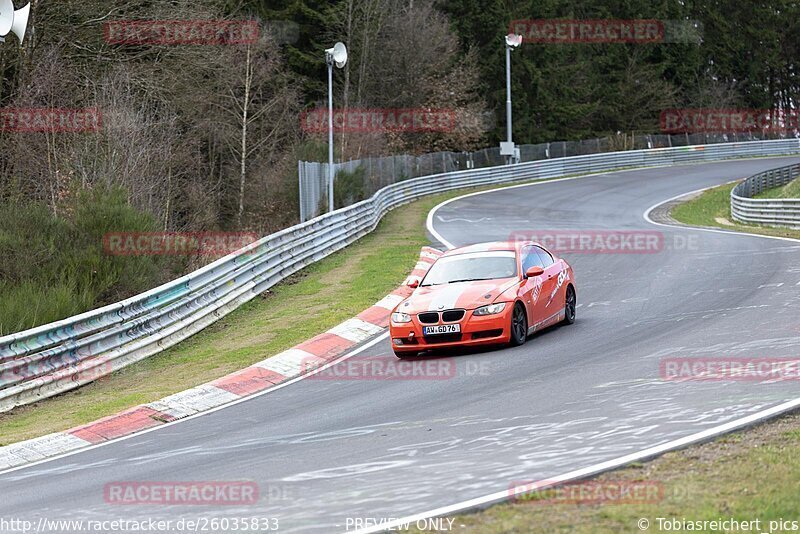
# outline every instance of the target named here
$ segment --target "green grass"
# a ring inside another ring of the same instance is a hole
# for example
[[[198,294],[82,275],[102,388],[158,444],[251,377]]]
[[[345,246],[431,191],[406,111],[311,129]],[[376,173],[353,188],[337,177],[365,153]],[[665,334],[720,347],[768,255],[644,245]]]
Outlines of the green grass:
[[[783,237],[800,238],[800,230],[787,229],[760,225],[745,225],[733,221],[730,210],[730,192],[736,184],[727,184],[704,191],[700,196],[676,206],[671,212],[671,216],[678,221],[693,226],[715,227],[744,232]]]
[[[796,179],[781,187],[769,189],[755,196],[755,198],[766,199],[800,199],[800,179]]]
[[[666,532],[658,527],[657,517],[693,520],[732,518],[742,521],[761,519],[761,532],[769,532],[769,521],[783,519],[798,520],[800,513],[800,417],[795,415],[708,443],[666,454],[650,462],[604,474],[594,479],[598,484],[614,484],[621,481],[658,484],[663,488],[663,496],[646,504],[605,503],[585,504],[554,503],[555,499],[545,500],[550,494],[543,492],[540,497],[522,499],[514,503],[495,506],[479,513],[454,516],[453,531],[493,534],[529,532],[594,534],[599,533],[642,532],[636,524],[643,517],[651,523],[647,532]]]

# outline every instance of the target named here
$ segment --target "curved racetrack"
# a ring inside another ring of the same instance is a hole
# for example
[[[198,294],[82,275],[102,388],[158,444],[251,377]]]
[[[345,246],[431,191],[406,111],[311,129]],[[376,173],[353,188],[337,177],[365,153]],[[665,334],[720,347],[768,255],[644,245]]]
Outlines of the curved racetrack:
[[[797,357],[800,350],[800,243],[684,228],[654,226],[642,217],[649,207],[674,196],[794,162],[800,158],[773,158],[622,172],[495,191],[453,201],[441,207],[432,218],[436,233],[455,245],[508,238],[512,233],[558,229],[663,231],[665,250],[652,254],[563,254],[574,266],[578,284],[578,320],[574,326],[552,328],[535,335],[522,347],[456,355],[457,376],[442,380],[303,380],[284,388],[208,414],[82,452],[0,475],[0,518],[84,519],[278,516],[282,531],[344,531],[347,517],[399,517],[506,489],[512,481],[543,479],[685,436],[800,396],[795,383],[664,381],[659,378],[659,361],[671,357]],[[116,481],[242,480],[257,480],[264,494],[258,506],[210,508],[186,507],[116,506],[104,503],[103,486]],[[361,356],[390,356],[390,344],[385,338],[362,352]]]

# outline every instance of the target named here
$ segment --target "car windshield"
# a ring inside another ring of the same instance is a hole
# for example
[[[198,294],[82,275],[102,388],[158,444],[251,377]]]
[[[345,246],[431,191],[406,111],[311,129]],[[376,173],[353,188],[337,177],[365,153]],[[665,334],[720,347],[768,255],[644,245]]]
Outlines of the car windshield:
[[[514,251],[493,251],[456,255],[442,258],[437,261],[422,281],[421,286],[432,286],[466,281],[487,280],[508,278],[517,276],[517,263]]]

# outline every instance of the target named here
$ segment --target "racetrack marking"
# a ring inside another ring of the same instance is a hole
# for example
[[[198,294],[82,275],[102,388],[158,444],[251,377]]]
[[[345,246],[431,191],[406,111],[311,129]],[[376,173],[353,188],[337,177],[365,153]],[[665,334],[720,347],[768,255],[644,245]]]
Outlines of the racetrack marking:
[[[646,222],[654,225],[668,228],[706,232],[733,235],[743,235],[760,238],[787,241],[796,243],[800,243],[800,239],[785,237],[764,235],[738,231],[734,230],[714,229],[710,228],[689,226],[667,224],[654,221],[650,216],[652,212],[661,206],[688,196],[701,193],[724,184],[717,185],[703,188],[687,193],[680,194],[663,201],[659,202],[650,207],[644,212],[643,217]],[[738,179],[727,183],[728,184],[739,181]]]
[[[334,334],[355,343],[359,343],[366,340],[382,331],[383,327],[372,324],[357,318],[351,318],[329,330],[328,333]]]
[[[536,482],[534,488],[545,489],[566,482],[596,475],[623,466],[632,462],[648,459],[676,449],[717,437],[722,434],[737,430],[800,407],[800,398],[798,398],[715,427],[611,460]],[[380,532],[412,522],[429,518],[451,515],[460,512],[482,508],[508,500],[513,496],[530,490],[530,485],[514,488],[514,493],[507,488],[497,492],[398,519],[378,527],[356,530],[353,534],[365,534]],[[659,206],[686,196],[702,192],[717,186],[713,186],[675,196],[652,206],[642,215],[646,221],[657,226],[737,235],[741,235],[794,242],[800,242],[798,239],[759,235],[741,232],[672,225],[654,222],[648,215]],[[427,226],[430,233],[449,248],[453,248],[452,244],[441,236],[433,227],[431,213],[448,203],[464,197],[458,197],[438,205],[429,213]],[[475,193],[466,196],[473,196],[499,189]]]
[[[403,296],[391,294],[385,297],[375,304],[374,306],[380,307],[390,311],[394,309],[403,300]]]

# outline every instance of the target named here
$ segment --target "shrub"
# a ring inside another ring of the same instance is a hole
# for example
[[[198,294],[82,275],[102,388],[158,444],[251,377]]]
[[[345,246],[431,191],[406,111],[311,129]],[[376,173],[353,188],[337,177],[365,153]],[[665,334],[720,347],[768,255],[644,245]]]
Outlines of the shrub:
[[[128,204],[125,191],[118,188],[99,187],[81,192],[64,207],[63,214],[55,215],[42,203],[8,203],[0,206],[0,336],[64,318],[138,293],[156,285],[181,270],[182,264],[179,259],[160,256],[116,256],[107,254],[104,248],[104,236],[110,232],[149,232],[158,230],[157,222],[149,215],[139,211]]]

